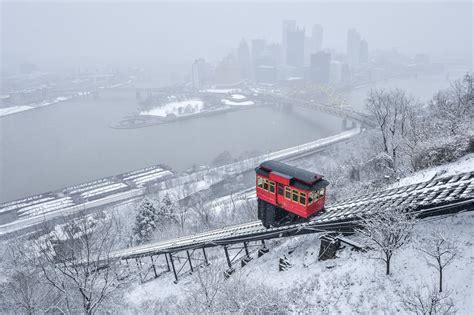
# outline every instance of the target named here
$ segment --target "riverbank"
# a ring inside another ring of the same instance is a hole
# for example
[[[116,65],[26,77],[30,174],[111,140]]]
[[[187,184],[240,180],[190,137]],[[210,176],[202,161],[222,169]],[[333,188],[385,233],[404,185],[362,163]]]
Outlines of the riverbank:
[[[109,128],[118,129],[133,129],[142,128],[159,125],[166,124],[192,119],[211,116],[221,114],[238,111],[251,109],[257,106],[222,106],[224,107],[215,108],[201,111],[196,113],[188,114],[180,116],[168,116],[164,117],[152,115],[143,115],[141,114],[127,117],[123,120],[116,123],[111,124]]]
[[[0,237],[4,237],[8,234],[17,233],[25,229],[32,230],[48,221],[61,217],[71,216],[78,213],[85,212],[95,209],[101,209],[133,199],[141,197],[145,194],[152,193],[161,195],[170,194],[177,199],[182,199],[201,190],[206,189],[230,176],[236,176],[251,170],[262,161],[270,159],[284,160],[303,156],[349,139],[362,132],[357,128],[329,137],[251,158],[223,166],[202,169],[190,174],[185,173],[175,174],[164,166],[158,165],[109,177],[43,194],[5,203],[0,206],[0,214],[6,214],[3,218],[4,222],[0,222]]]

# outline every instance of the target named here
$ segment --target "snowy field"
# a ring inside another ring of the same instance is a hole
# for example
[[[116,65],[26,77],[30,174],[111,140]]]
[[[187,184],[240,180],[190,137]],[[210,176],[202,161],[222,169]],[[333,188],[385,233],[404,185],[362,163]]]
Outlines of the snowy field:
[[[392,262],[392,275],[385,276],[383,262],[379,260],[378,252],[370,251],[365,253],[353,251],[347,247],[339,251],[336,259],[318,262],[319,240],[316,234],[269,242],[270,252],[260,258],[255,258],[244,268],[239,270],[231,277],[238,277],[250,283],[259,284],[278,291],[290,300],[286,301],[293,312],[333,314],[363,313],[368,314],[397,313],[406,313],[401,304],[401,294],[410,289],[414,290],[425,285],[430,286],[437,285],[437,272],[428,266],[422,253],[416,247],[417,241],[432,230],[440,230],[454,238],[461,253],[445,271],[445,291],[451,291],[450,295],[459,314],[471,314],[474,307],[473,291],[474,275],[474,213],[462,213],[454,216],[427,219],[416,224],[414,241],[394,255]],[[159,278],[147,283],[136,285],[127,296],[127,303],[131,308],[145,310],[139,305],[153,301],[159,304],[171,297],[179,301],[197,284],[190,278],[186,278],[174,285],[172,275],[168,274],[161,279]],[[288,271],[278,272],[279,257],[287,257],[292,266]],[[212,263],[219,265],[219,260]]]
[[[165,117],[169,115],[174,115],[178,117],[198,113],[202,111],[204,107],[204,101],[197,99],[190,99],[190,100],[171,102],[159,107],[157,107],[148,111],[144,111],[140,112],[140,115],[149,115],[156,116]]]

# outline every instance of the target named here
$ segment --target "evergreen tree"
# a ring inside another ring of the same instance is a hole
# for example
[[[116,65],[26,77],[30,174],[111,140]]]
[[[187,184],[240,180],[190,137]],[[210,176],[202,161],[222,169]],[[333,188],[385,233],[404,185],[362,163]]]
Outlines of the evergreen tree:
[[[166,194],[161,201],[160,206],[157,212],[157,223],[161,225],[162,224],[168,223],[170,221],[176,220],[175,215],[175,204],[169,194]]]
[[[137,243],[141,244],[150,241],[153,234],[157,227],[157,222],[158,216],[157,211],[153,204],[150,200],[145,199],[142,204],[138,208],[135,223],[133,230]]]

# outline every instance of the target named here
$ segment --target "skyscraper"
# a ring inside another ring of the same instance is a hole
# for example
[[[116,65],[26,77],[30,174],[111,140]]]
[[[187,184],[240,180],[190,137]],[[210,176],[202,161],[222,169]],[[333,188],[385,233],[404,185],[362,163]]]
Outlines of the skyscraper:
[[[330,75],[331,61],[331,57],[330,53],[321,51],[311,55],[310,72],[310,80],[315,83],[322,84],[327,84],[329,81]]]
[[[361,64],[364,64],[368,62],[368,42],[365,40],[361,40],[360,45],[360,51],[359,60]]]
[[[300,67],[304,65],[304,57],[305,35],[305,30],[300,28],[296,28],[296,29],[287,33],[287,39],[286,60],[286,64],[292,66],[296,67]]]
[[[294,31],[296,28],[296,21],[294,20],[284,20],[282,23],[282,43],[283,61],[286,65],[287,57],[286,55],[287,51],[287,46],[288,46],[287,42],[288,34],[290,31]]]
[[[348,31],[347,40],[347,58],[349,65],[353,66],[357,66],[359,64],[360,54],[361,40],[360,35],[355,29],[351,29]]]
[[[322,26],[318,24],[315,24],[312,29],[311,40],[311,44],[310,49],[311,49],[310,53],[312,54],[318,52],[322,50],[323,30]]]
[[[259,58],[262,57],[265,51],[266,43],[264,39],[253,39],[251,43],[252,43],[251,51],[252,61],[256,62],[255,61]]]
[[[198,90],[201,88],[203,81],[204,74],[205,60],[201,58],[195,60],[192,65],[192,84],[194,89]]]
[[[242,39],[239,45],[237,53],[238,57],[238,61],[240,69],[241,78],[244,79],[249,79],[251,76],[251,63],[250,50],[245,39]]]

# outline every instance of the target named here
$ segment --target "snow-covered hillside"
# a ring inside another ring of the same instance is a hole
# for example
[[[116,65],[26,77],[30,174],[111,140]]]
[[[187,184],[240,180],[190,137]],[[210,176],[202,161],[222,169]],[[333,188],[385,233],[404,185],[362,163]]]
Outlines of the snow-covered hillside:
[[[454,239],[461,253],[445,270],[445,286],[459,314],[470,314],[474,306],[472,297],[474,278],[474,213],[468,212],[452,216],[427,219],[418,223],[416,227],[414,240],[394,256],[392,274],[387,277],[384,273],[384,266],[376,251],[360,252],[354,251],[347,247],[340,250],[335,260],[318,261],[319,239],[317,234],[270,242],[270,253],[259,258],[255,257],[247,266],[237,271],[232,277],[239,278],[239,283],[245,283],[265,288],[270,292],[279,291],[279,299],[284,299],[290,311],[296,312],[333,314],[366,313],[407,313],[401,302],[401,294],[414,290],[421,290],[422,286],[434,287],[437,282],[437,272],[428,266],[422,253],[416,248],[419,240],[429,232],[435,230],[442,231]],[[195,294],[202,288],[195,276],[186,278],[176,284],[171,281],[172,277],[166,276],[147,283],[138,285],[127,295],[127,304],[130,310],[150,311],[155,310],[157,304],[171,311],[180,312],[179,303],[185,303],[191,293]],[[287,257],[292,266],[288,271],[278,272],[279,258]],[[214,261],[213,265],[223,266],[221,261]],[[226,286],[226,283],[219,284],[217,279],[214,284]],[[215,305],[213,310],[219,310],[220,305]],[[226,280],[230,286],[236,282]],[[174,300],[173,305],[166,305]],[[241,290],[235,288],[236,294]],[[266,300],[259,303],[265,304]]]
[[[434,167],[420,171],[410,176],[403,178],[394,185],[392,186],[395,187],[404,186],[421,182],[428,181],[436,177],[442,177],[459,174],[461,173],[472,172],[474,171],[474,154],[471,153],[462,157],[459,160],[452,163],[446,164],[440,166]]]

